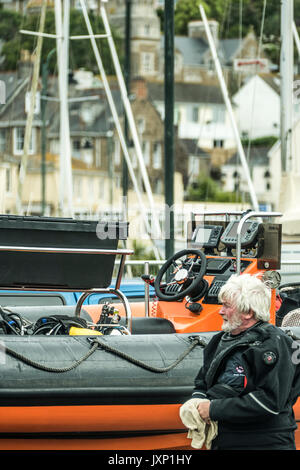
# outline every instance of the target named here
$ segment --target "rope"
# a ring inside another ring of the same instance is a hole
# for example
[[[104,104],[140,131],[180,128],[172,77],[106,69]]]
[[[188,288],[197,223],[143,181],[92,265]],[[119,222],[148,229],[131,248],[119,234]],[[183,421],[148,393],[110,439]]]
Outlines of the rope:
[[[98,342],[96,343],[105,350],[114,354],[138,366],[156,373],[163,373],[168,371],[176,367],[197,345],[199,345],[205,348],[206,344],[200,337],[194,337],[191,345],[180,355],[178,359],[168,366],[166,367],[160,368],[152,366],[132,357],[127,354],[116,349],[104,342],[98,338],[92,341]]]
[[[116,349],[103,342],[98,338],[88,338],[92,345],[91,349],[81,358],[77,360],[71,365],[64,368],[57,368],[49,367],[31,360],[28,358],[0,344],[0,350],[11,355],[12,356],[33,367],[49,372],[55,372],[60,373],[69,371],[75,368],[83,362],[97,350],[99,346],[103,349],[116,355],[138,366],[154,372],[161,373],[169,371],[177,365],[198,345],[205,347],[206,343],[199,337],[194,337],[192,343],[179,357],[179,358],[170,365],[166,367],[162,368],[151,366]]]
[[[77,360],[71,365],[64,368],[55,368],[43,365],[32,360],[15,351],[14,351],[9,348],[5,347],[0,343],[0,350],[11,355],[12,356],[33,367],[49,372],[55,372],[60,373],[69,371],[75,368],[84,361],[96,351],[98,347],[98,343],[93,340],[91,349],[81,358]]]
[[[294,340],[299,341],[300,341],[300,337],[296,336],[291,330],[287,330],[284,332]]]

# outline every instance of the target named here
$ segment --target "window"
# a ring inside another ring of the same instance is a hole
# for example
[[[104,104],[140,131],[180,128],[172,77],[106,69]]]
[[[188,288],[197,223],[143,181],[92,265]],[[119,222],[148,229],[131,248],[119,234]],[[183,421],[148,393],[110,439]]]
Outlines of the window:
[[[95,163],[97,167],[101,167],[101,141],[100,139],[96,139],[95,144]]]
[[[162,180],[160,178],[156,178],[154,182],[154,193],[157,194],[162,194],[163,188]]]
[[[72,152],[74,157],[76,158],[80,158],[80,152],[81,144],[80,140],[73,140],[72,143],[72,147],[73,151]]]
[[[192,122],[198,122],[199,120],[199,108],[194,106],[192,109]]]
[[[153,168],[158,169],[162,168],[161,167],[161,144],[160,142],[156,142],[154,143],[153,152]]]
[[[121,188],[121,176],[119,175],[115,175],[114,178],[114,183],[116,188]]]
[[[105,179],[104,177],[100,177],[99,184],[99,198],[102,199],[104,198],[105,192]]]
[[[145,36],[150,36],[151,29],[150,24],[145,24],[144,27],[144,32]]]
[[[220,139],[215,139],[213,142],[213,147],[216,148],[223,148],[224,144],[224,141]]]
[[[119,139],[115,139],[114,144],[114,161],[115,165],[120,165],[121,161],[121,154],[120,147],[120,143]]]
[[[225,121],[225,110],[224,106],[219,105],[213,107],[213,121],[215,122],[224,123]]]
[[[11,168],[6,168],[5,171],[5,188],[7,193],[10,193],[12,190],[12,175]]]
[[[142,53],[141,56],[141,70],[142,74],[144,71],[145,73],[154,71],[154,54],[152,53],[148,53],[148,52],[146,53]]]
[[[142,151],[144,159],[144,162],[146,166],[149,166],[150,164],[150,142],[148,141],[143,141],[142,144]]]
[[[140,134],[142,134],[145,130],[145,119],[143,118],[138,118],[137,121],[137,129]]]
[[[1,153],[5,152],[6,148],[6,130],[4,129],[0,129],[0,153]]]
[[[82,181],[81,177],[78,176],[74,178],[74,194],[77,199],[81,199],[82,193]]]
[[[14,154],[16,155],[20,155],[23,153],[24,143],[25,131],[25,127],[17,127],[15,128],[14,129]],[[31,137],[29,147],[29,154],[34,154],[35,129],[36,128],[32,128]]]
[[[60,141],[57,139],[51,139],[50,144],[50,152],[54,154],[59,154],[60,150]]]

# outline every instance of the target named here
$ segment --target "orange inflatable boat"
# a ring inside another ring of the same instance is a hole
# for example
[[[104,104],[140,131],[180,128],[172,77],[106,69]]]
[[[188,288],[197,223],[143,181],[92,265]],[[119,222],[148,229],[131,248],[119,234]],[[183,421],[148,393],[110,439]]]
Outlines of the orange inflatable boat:
[[[0,309],[0,407],[0,450],[73,450],[191,449],[186,430],[180,420],[178,411],[181,403],[190,397],[195,377],[202,363],[203,348],[221,326],[218,295],[221,286],[235,272],[259,275],[273,289],[271,321],[276,324],[276,293],[280,280],[276,270],[280,269],[281,227],[276,221],[277,213],[249,213],[213,214],[214,220],[191,220],[188,231],[187,249],[174,254],[162,267],[155,278],[144,277],[145,282],[154,284],[157,298],[151,301],[145,314],[145,305],[141,303],[130,304],[119,288],[127,251],[118,250],[108,237],[93,238],[96,232],[94,225],[87,228],[83,224],[70,227],[70,221],[54,220],[47,218],[34,219],[8,217],[0,221],[0,255],[4,261],[0,264],[0,287],[7,289],[81,289],[84,293],[76,307],[13,307]],[[123,304],[83,305],[84,298],[92,292],[109,290],[114,257],[121,253],[122,259],[114,293],[121,299]],[[20,228],[23,236],[30,230],[25,244],[21,244],[18,235]],[[295,411],[298,420],[300,412],[296,404]],[[62,241],[57,230],[65,233]],[[115,239],[120,239],[120,226]],[[296,433],[298,447],[300,442]]]

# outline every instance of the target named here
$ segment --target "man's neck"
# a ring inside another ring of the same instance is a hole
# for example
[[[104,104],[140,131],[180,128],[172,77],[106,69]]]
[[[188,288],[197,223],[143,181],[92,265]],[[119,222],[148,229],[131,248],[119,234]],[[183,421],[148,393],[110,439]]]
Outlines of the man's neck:
[[[257,321],[259,320],[249,319],[251,320],[247,321],[244,323],[239,327],[234,330],[233,330],[229,333],[234,336],[239,334],[247,330],[252,327],[259,322]]]

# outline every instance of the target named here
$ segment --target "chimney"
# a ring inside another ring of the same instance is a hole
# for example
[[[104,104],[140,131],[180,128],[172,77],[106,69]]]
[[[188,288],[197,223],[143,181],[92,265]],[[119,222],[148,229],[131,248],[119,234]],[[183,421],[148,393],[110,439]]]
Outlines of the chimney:
[[[17,64],[17,74],[18,78],[25,78],[29,77],[32,73],[33,69],[33,60],[31,55],[29,51],[25,49],[21,49],[20,55],[20,59]]]
[[[188,37],[195,38],[201,38],[205,40],[207,43],[207,36],[205,30],[204,22],[200,20],[195,20],[197,21],[190,21],[188,24]],[[213,20],[208,20],[208,22],[214,41],[215,44],[217,45],[219,33],[219,24],[217,21]]]
[[[131,94],[135,94],[135,99],[140,101],[144,101],[148,99],[148,89],[146,80],[142,77],[135,77],[131,82]]]

